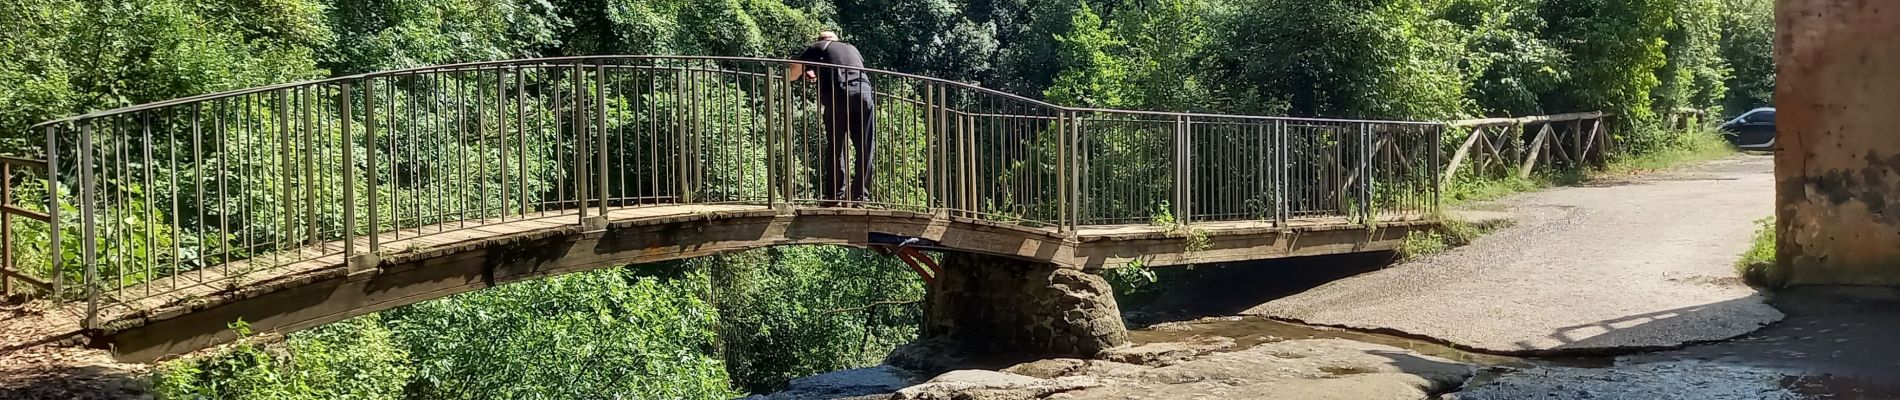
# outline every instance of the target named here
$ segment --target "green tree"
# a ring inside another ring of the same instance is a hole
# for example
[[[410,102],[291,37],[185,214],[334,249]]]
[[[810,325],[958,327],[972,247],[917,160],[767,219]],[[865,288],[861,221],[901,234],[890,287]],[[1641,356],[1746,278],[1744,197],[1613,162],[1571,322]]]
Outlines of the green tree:
[[[1757,107],[1772,105],[1775,83],[1773,0],[1727,0],[1721,31],[1720,54],[1733,70],[1725,85],[1728,90],[1723,100],[1724,109],[1730,113],[1739,113]]]
[[[1464,85],[1457,67],[1464,50],[1455,24],[1433,17],[1435,9],[1428,2],[1411,0],[1356,1],[1341,0],[1246,0],[1221,18],[1213,69],[1222,103],[1238,106],[1237,112],[1284,113],[1297,116],[1351,116],[1397,118],[1442,118],[1459,115],[1463,107]]]
[[[1128,91],[1128,67],[1111,53],[1125,43],[1116,36],[1113,28],[1105,26],[1102,19],[1084,3],[1073,16],[1070,25],[1073,30],[1054,38],[1059,45],[1056,59],[1058,64],[1068,67],[1057,74],[1051,86],[1043,93],[1045,98],[1054,103],[1073,106],[1114,108],[1126,106],[1127,99],[1124,93]]]
[[[1666,112],[1679,108],[1704,109],[1718,105],[1727,92],[1724,86],[1729,77],[1730,67],[1720,54],[1721,24],[1727,10],[1720,0],[1676,0],[1672,18],[1672,25],[1665,35],[1665,54],[1667,61],[1657,72],[1659,83],[1652,95],[1655,109]]]
[[[543,50],[556,45],[556,32],[569,23],[540,0],[330,0],[332,11],[328,16],[330,26],[337,32],[335,45],[324,47],[321,56],[324,67],[338,74],[349,74],[448,63],[504,59],[536,56]]]
[[[630,269],[612,268],[511,284],[422,303],[388,312],[386,322],[415,360],[416,380],[410,388],[412,396],[446,399],[527,398],[730,398],[738,395],[727,388],[725,367],[714,354],[716,310],[701,298],[706,282],[704,273],[689,273],[677,278],[642,277]]]
[[[1444,17],[1469,31],[1464,75],[1472,84],[1467,95],[1477,108],[1472,113],[1491,116],[1513,116],[1536,115],[1567,110],[1546,111],[1540,100],[1569,78],[1567,55],[1538,36],[1547,24],[1536,14],[1544,0],[1459,0],[1451,3],[1443,13]]]
[[[995,25],[975,22],[966,16],[959,3],[948,0],[836,0],[836,5],[845,40],[859,46],[868,66],[955,80],[973,80],[984,76],[992,67],[991,62],[998,47],[994,36],[996,29]]]
[[[292,335],[280,345],[267,345],[243,339],[208,356],[169,362],[160,367],[154,377],[154,394],[161,399],[308,399],[392,400],[401,398],[413,372],[406,350],[395,343],[389,330],[374,316],[365,316],[329,324]],[[242,334],[249,334],[240,324],[236,329]]]
[[[1112,23],[1123,44],[1119,58],[1128,65],[1127,83],[1131,103],[1143,109],[1164,110],[1182,110],[1207,109],[1207,91],[1201,80],[1205,68],[1204,51],[1210,40],[1211,33],[1204,17],[1210,10],[1202,0],[1150,0],[1125,6],[1112,16]]]
[[[683,262],[688,269],[709,271],[713,275],[714,300],[721,311],[720,327],[722,350],[735,385],[757,394],[779,389],[790,379],[829,371],[877,365],[886,353],[916,336],[921,314],[917,301],[924,295],[921,280],[895,259],[865,250],[828,246],[794,246],[751,251]]]
[[[1569,79],[1557,90],[1545,96],[1543,102],[1547,110],[1607,110],[1641,120],[1653,117],[1651,91],[1661,84],[1655,72],[1667,63],[1665,34],[1675,9],[1676,0],[1547,0],[1539,13],[1549,26],[1541,37],[1570,55]]]

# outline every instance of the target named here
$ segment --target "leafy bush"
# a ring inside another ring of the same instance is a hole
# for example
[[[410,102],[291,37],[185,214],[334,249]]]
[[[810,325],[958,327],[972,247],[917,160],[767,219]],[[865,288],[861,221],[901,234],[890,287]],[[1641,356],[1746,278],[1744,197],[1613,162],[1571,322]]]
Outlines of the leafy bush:
[[[266,344],[251,339],[249,329],[240,321],[232,326],[243,338],[208,355],[172,361],[160,366],[153,378],[155,396],[161,399],[405,399],[403,389],[410,381],[412,373],[407,352],[395,343],[390,331],[374,316],[364,316],[326,325],[293,335],[284,343]]]
[[[1775,281],[1777,273],[1773,272],[1776,266],[1776,252],[1777,248],[1775,218],[1771,216],[1760,219],[1755,222],[1758,228],[1748,250],[1744,252],[1736,263],[1737,274],[1746,282],[1757,287],[1772,287],[1777,286],[1781,283]]]

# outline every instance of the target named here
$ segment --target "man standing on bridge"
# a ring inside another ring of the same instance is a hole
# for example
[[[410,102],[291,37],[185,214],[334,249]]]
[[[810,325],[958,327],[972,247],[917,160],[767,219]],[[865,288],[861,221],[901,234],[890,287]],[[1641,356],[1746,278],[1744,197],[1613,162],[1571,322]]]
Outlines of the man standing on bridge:
[[[817,81],[829,152],[822,191],[828,206],[834,206],[841,201],[866,202],[870,200],[870,188],[873,176],[872,166],[874,143],[874,91],[867,75],[859,69],[793,63],[788,66],[787,80],[802,77]],[[825,31],[794,60],[851,67],[864,67],[862,57],[854,45],[839,40],[836,32]],[[846,169],[845,159],[852,155],[847,140],[856,146],[854,171]],[[844,187],[848,175],[851,186]]]

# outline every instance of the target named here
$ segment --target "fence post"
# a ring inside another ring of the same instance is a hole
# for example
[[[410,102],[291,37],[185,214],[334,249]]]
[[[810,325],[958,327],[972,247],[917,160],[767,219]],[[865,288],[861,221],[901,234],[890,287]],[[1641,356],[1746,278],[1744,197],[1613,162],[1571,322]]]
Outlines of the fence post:
[[[589,160],[590,144],[587,134],[586,105],[585,71],[578,61],[569,67],[572,86],[571,117],[571,124],[574,140],[572,157],[574,162],[573,179],[575,183],[574,192],[578,217],[577,224],[587,230],[589,218],[587,197],[590,193],[588,176],[590,164]]]
[[[97,327],[98,302],[95,229],[95,213],[93,205],[94,196],[92,164],[91,121],[86,121],[82,127],[78,147],[79,186],[81,199],[78,208],[81,214],[81,227],[82,243],[81,262],[84,268],[84,284],[86,289],[87,313],[83,327],[89,329]]]
[[[1431,212],[1436,215],[1440,210],[1440,205],[1444,183],[1440,174],[1441,170],[1440,165],[1445,125],[1434,125],[1432,129],[1432,138],[1430,142],[1430,168],[1432,188]],[[1482,134],[1480,131],[1472,134]]]
[[[365,95],[365,166],[366,198],[368,222],[366,232],[368,239],[367,260],[375,260],[380,256],[379,214],[377,159],[376,116],[375,86],[373,78],[365,78],[363,84]],[[365,269],[371,265],[364,265]]]
[[[49,201],[47,205],[49,244],[49,269],[52,281],[51,297],[56,304],[64,304],[63,289],[63,244],[61,236],[61,217],[59,212],[61,208],[58,180],[59,163],[58,157],[57,128],[49,124],[46,128],[46,185]]]
[[[583,229],[589,231],[604,230],[607,224],[608,204],[608,191],[607,187],[608,177],[608,147],[606,105],[607,90],[605,60],[595,64],[595,84],[594,92],[596,127],[594,132],[595,142],[593,148],[596,161],[595,178],[593,190],[598,206],[598,215],[593,219],[583,220]],[[586,208],[584,202],[581,208]]]
[[[796,123],[793,112],[797,81],[788,77],[782,88],[783,97],[780,102],[783,126],[781,132],[782,136],[779,150],[781,155],[783,175],[780,182],[784,199],[787,206],[785,212],[789,213],[797,198],[796,191],[796,180],[798,176],[794,154],[797,138]]]
[[[356,179],[353,152],[354,143],[352,129],[353,114],[352,109],[352,85],[348,82],[339,83],[337,97],[339,116],[340,166],[342,170],[342,197],[343,227],[340,233],[343,239],[344,254],[349,271],[353,272],[360,268],[355,259],[355,198],[354,184]]]
[[[1058,110],[1056,119],[1057,151],[1057,178],[1058,203],[1057,224],[1058,232],[1066,234],[1072,232],[1073,225],[1068,224],[1071,220],[1069,214],[1073,206],[1071,197],[1070,185],[1062,183],[1071,181],[1072,169],[1067,161],[1069,152],[1068,129],[1070,114],[1067,110]]]
[[[1360,123],[1360,137],[1358,149],[1359,155],[1359,166],[1358,166],[1360,214],[1362,224],[1370,224],[1372,220],[1371,216],[1372,192],[1372,182],[1374,174],[1372,170],[1372,149],[1373,145],[1370,124],[1366,123]]]
[[[1070,129],[1070,142],[1073,147],[1068,160],[1072,169],[1070,185],[1070,192],[1073,203],[1070,214],[1070,226],[1079,230],[1080,222],[1088,206],[1086,197],[1088,173],[1086,159],[1086,151],[1081,133],[1085,123],[1084,119],[1080,118],[1081,111],[1070,111],[1070,117],[1073,123]]]
[[[1276,226],[1283,228],[1287,226],[1290,209],[1287,203],[1287,193],[1290,189],[1289,174],[1289,161],[1286,153],[1288,148],[1285,120],[1275,119],[1274,123],[1273,136],[1269,139],[1273,144],[1273,154],[1271,161],[1275,183],[1274,208]]]
[[[14,269],[13,251],[12,217],[10,213],[0,212],[0,302],[12,294],[12,279],[10,274]],[[11,174],[11,164],[0,163],[0,206],[12,205],[12,191],[10,182]]]
[[[1191,138],[1190,127],[1191,122],[1187,116],[1176,117],[1174,144],[1175,142],[1173,201],[1172,213],[1177,224],[1184,225],[1188,224],[1191,219],[1189,203],[1190,199],[1191,159],[1189,150]]]

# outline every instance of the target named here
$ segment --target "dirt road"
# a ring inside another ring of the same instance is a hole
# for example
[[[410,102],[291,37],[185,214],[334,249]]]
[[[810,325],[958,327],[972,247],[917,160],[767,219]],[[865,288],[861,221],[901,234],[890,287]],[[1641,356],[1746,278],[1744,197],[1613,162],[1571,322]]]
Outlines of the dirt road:
[[[1510,354],[1588,353],[1676,346],[1683,343],[1725,339],[1744,334],[1784,317],[1737,277],[1733,265],[1750,244],[1756,221],[1773,213],[1772,159],[1762,156],[1739,156],[1675,170],[1517,195],[1471,208],[1510,213],[1517,223],[1460,248],[1334,282],[1294,295],[1267,302],[1242,312],[1315,324],[1388,331],[1424,336],[1483,351]]]

